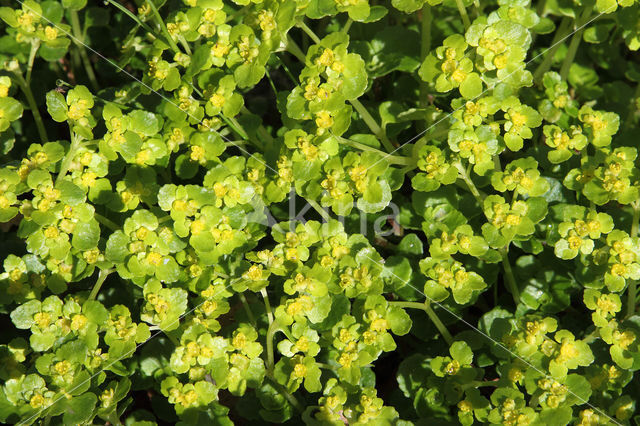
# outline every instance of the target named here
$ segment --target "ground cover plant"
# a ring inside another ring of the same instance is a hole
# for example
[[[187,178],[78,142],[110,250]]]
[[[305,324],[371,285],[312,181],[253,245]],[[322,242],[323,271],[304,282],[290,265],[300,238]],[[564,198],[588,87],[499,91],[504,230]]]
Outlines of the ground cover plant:
[[[640,317],[637,312],[640,271],[638,138],[640,109],[640,4],[631,0],[211,0],[0,0],[0,422],[13,424],[210,425],[283,423],[317,425],[457,424],[560,425],[639,424]]]

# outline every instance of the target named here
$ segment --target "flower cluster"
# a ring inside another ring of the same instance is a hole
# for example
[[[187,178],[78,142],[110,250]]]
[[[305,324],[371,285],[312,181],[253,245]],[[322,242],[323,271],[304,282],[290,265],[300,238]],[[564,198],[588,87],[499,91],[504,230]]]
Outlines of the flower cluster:
[[[0,422],[10,424],[231,424],[235,421],[318,425],[419,424],[624,424],[632,422],[637,402],[635,373],[640,367],[640,324],[637,310],[640,275],[640,173],[636,135],[640,121],[639,74],[632,52],[640,48],[639,5],[634,0],[596,0],[577,2],[393,0],[388,4],[366,0],[207,0],[107,2],[99,7],[84,0],[27,0],[0,6],[0,314],[8,328],[0,339]]]

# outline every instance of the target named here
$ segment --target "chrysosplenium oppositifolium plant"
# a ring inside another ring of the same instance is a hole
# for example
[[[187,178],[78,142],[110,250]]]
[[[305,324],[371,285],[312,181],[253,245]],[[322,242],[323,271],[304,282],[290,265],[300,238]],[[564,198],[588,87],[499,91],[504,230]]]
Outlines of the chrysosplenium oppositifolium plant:
[[[638,154],[640,95],[640,4],[634,0],[214,0],[0,0],[0,319],[0,422],[15,424],[211,425],[280,423],[318,425],[425,425],[429,424],[584,425],[639,424],[636,407],[640,393],[640,317],[637,312],[640,271],[640,174]]]

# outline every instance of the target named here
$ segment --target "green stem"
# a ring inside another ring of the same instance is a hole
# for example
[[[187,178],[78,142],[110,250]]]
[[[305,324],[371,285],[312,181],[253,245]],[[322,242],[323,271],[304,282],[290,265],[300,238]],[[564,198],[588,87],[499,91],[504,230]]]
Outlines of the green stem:
[[[639,104],[640,100],[640,83],[637,83],[636,89],[632,98],[631,103],[627,117],[623,125],[623,129],[626,130],[630,128],[635,121],[635,116],[638,111],[637,105]]]
[[[439,318],[437,314],[433,310],[428,302],[425,302],[425,311],[447,343],[450,346],[454,341],[452,336],[446,327]]]
[[[225,23],[227,23],[231,21],[240,15],[244,13],[249,10],[249,6],[244,6],[236,11],[232,14],[227,16]]]
[[[628,318],[635,314],[636,306],[637,282],[636,280],[631,280],[629,286],[627,296],[627,308],[626,317]]]
[[[320,44],[321,40],[306,24],[302,19],[301,19],[296,25],[300,28],[312,39],[315,44]]]
[[[130,18],[146,31],[146,32],[154,37],[154,38],[162,40],[168,45],[169,43],[168,41],[164,40],[164,38],[160,36],[148,25],[142,21],[134,14],[125,7],[114,0],[104,0],[108,3],[114,6]],[[138,30],[135,29],[131,31]]]
[[[374,134],[382,143],[385,148],[390,152],[392,152],[396,149],[387,137],[385,132],[358,99],[354,99],[349,101],[354,107],[366,124]]]
[[[274,319],[272,310],[266,289],[261,289],[260,291],[262,296],[264,300],[265,308],[267,314],[269,326],[274,322]]]
[[[511,293],[515,303],[517,306],[520,302],[520,295],[516,280],[511,266],[508,257],[508,245],[500,250],[504,270],[505,274],[505,280],[507,287]]]
[[[94,218],[101,224],[113,231],[119,230],[120,226],[116,224],[116,223],[105,217],[97,213],[94,213]],[[170,218],[170,215],[166,217]]]
[[[297,44],[291,37],[287,37],[287,48],[286,46],[287,51],[293,55],[304,64],[306,63],[306,56],[305,54]]]
[[[471,24],[465,7],[464,4],[463,0],[456,0],[456,4],[462,19],[465,29],[465,30],[469,28]]]
[[[588,20],[592,12],[593,6],[587,6],[580,17],[580,18],[576,23],[579,29],[573,34],[568,50],[560,70],[560,74],[563,80],[566,80],[568,76],[570,68],[574,61],[577,51],[582,39],[582,34],[584,30],[584,27]]]
[[[546,5],[546,0],[539,0],[536,10],[536,12],[541,18],[544,14],[544,13]]]
[[[374,152],[384,157],[389,163],[408,166],[415,166],[415,162],[412,158],[400,156],[390,155],[380,150],[365,144],[360,143],[340,136],[334,135],[341,142],[348,146],[365,151]]]
[[[123,425],[122,424],[118,416],[117,415],[117,409],[114,409],[107,417],[107,419],[111,425],[119,426]]]
[[[448,344],[451,345],[454,341],[452,336],[444,324],[440,319],[433,309],[431,308],[429,300],[425,300],[424,304],[420,302],[394,301],[389,302],[390,305],[402,308],[406,308],[417,309],[425,311],[440,333]]]
[[[239,296],[241,300],[245,310],[250,322],[255,326],[257,326],[257,323],[248,303],[248,302],[244,294],[245,293],[239,293]]]
[[[632,223],[630,233],[631,238],[635,238],[638,234],[639,228],[638,229],[640,218],[640,201],[635,201],[637,202],[632,203],[633,210]]]
[[[475,380],[477,381],[472,381],[463,385],[462,389],[476,388],[481,387],[496,387],[500,385],[500,383],[498,380],[494,381],[479,381]]]
[[[637,280],[631,280],[627,292],[627,309],[626,316],[627,318],[635,314],[636,306],[637,284]],[[633,213],[631,230],[630,237],[635,239],[638,235],[638,229],[640,218],[640,202],[637,201],[632,204],[633,209]]]
[[[399,301],[390,301],[389,303],[390,305],[402,308],[407,308],[414,309],[425,310],[425,303],[421,302]]]
[[[279,330],[278,322],[274,320],[270,325],[267,331],[266,338],[267,366],[267,370],[270,374],[273,370],[275,361],[274,360],[274,352],[273,341],[275,333]]]
[[[180,342],[179,339],[174,336],[171,335],[170,332],[168,332],[160,328],[158,329],[163,332],[163,333],[174,345],[176,347],[180,346]]]
[[[78,14],[76,10],[71,10],[70,13],[73,35],[74,35],[73,40],[79,52],[79,54],[92,87],[95,92],[98,92],[99,88],[98,82],[92,66],[85,48],[83,32],[81,28]]]
[[[283,395],[296,410],[302,413],[305,410],[302,404],[291,394],[287,390],[284,386],[277,382],[275,378],[270,374],[265,375],[272,383],[272,384],[277,391]]]
[[[335,371],[335,368],[328,364],[319,362],[316,362],[316,365],[321,368],[323,369]]]
[[[69,150],[63,159],[61,165],[60,170],[56,179],[56,183],[60,182],[66,175],[70,167],[76,152],[80,145],[80,138],[73,132],[71,132],[71,144]]]
[[[493,159],[495,169],[498,171],[502,171],[502,169],[499,155],[494,155],[492,159]]]
[[[479,191],[471,179],[469,175],[462,164],[458,162],[455,165],[459,172],[460,177],[461,177],[467,186],[467,187],[474,197],[477,200],[481,207],[484,205],[484,197]]]
[[[110,269],[106,269],[108,270],[100,270],[99,273],[97,280],[88,297],[88,300],[94,300],[97,296],[100,289],[103,284],[108,276],[110,274],[114,271]]]
[[[222,116],[224,121],[226,121],[229,126],[244,140],[249,140],[249,138],[248,134],[243,127],[235,118],[231,117],[227,117],[223,115],[220,115]]]
[[[181,45],[184,49],[187,55],[188,54],[190,57],[192,54],[192,52],[188,43],[184,36],[180,35],[178,37]]]
[[[146,2],[150,7],[153,13],[156,23],[159,27],[165,38],[172,50],[176,53],[180,52],[180,50],[170,34],[165,24],[164,20],[160,14],[153,0],[146,0]]]
[[[344,33],[348,33],[349,30],[354,21],[350,18],[349,17],[341,31]]]
[[[32,91],[29,84],[25,81],[20,71],[18,70],[14,72],[18,84],[25,96],[34,118],[41,142],[47,142],[49,141],[42,117],[39,110]]]
[[[557,50],[561,44],[560,42],[570,31],[571,18],[565,17],[561,22],[557,30],[549,48],[545,53],[545,57],[542,63],[538,66],[534,72],[533,77],[535,82],[539,83],[544,74],[551,68]]]
[[[431,6],[427,3],[425,3],[422,8],[421,23],[421,59],[424,60],[430,51],[431,41],[431,29],[432,19]],[[424,109],[428,104],[427,100],[428,92],[428,86],[427,82],[420,79],[420,104]],[[425,121],[428,119],[425,115]]]
[[[36,39],[34,39],[31,44],[30,55],[29,55],[27,71],[26,76],[26,84],[30,86],[32,72],[35,59],[35,57],[40,46],[40,40]]]
[[[267,129],[261,124],[260,124],[257,129],[258,136],[262,138],[264,142],[271,145],[274,143],[274,139]],[[241,112],[246,113],[244,114],[255,115],[251,111],[246,108],[246,106],[242,106]]]

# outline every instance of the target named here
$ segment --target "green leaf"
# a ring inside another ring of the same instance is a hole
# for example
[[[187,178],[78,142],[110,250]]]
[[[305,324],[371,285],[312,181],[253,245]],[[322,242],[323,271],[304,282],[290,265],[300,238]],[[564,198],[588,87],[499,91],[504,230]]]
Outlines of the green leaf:
[[[97,402],[97,398],[95,394],[89,392],[82,395],[74,397],[67,401],[65,410],[63,416],[63,422],[66,424],[81,424],[92,418],[94,409]]]
[[[87,0],[62,0],[62,6],[66,9],[76,10],[80,10],[84,8],[87,4]]]
[[[422,256],[424,252],[423,244],[417,234],[412,233],[406,235],[400,242],[398,245],[398,251],[406,253],[415,255]]]
[[[97,222],[93,221],[87,223],[81,222],[77,224],[74,230],[72,241],[72,246],[80,250],[89,250],[97,246],[100,236],[100,228]]]
[[[462,341],[456,341],[451,345],[450,349],[450,353],[453,359],[457,360],[461,365],[470,365],[473,360],[473,353],[471,349],[466,342]]]
[[[135,110],[127,115],[130,119],[129,124],[130,125],[129,129],[141,135],[148,136],[153,136],[159,133],[161,124],[161,122],[155,114],[147,111]],[[137,149],[135,153],[137,153]]]
[[[459,88],[461,95],[467,99],[473,99],[481,95],[483,91],[483,85],[482,81],[480,77],[477,73],[472,73],[467,76],[467,78],[461,83]]]
[[[412,323],[411,319],[404,309],[397,307],[391,307],[388,311],[387,316],[392,332],[397,335],[404,335],[408,333],[411,329]]]
[[[33,317],[35,313],[40,312],[41,303],[37,300],[32,300],[21,305],[11,312],[11,319],[15,326],[20,329],[29,329],[34,323]]]
[[[408,13],[412,13],[416,11],[422,7],[426,0],[392,0],[392,5],[397,9],[403,12]]]
[[[119,263],[123,262],[128,255],[129,254],[128,245],[130,241],[129,239],[122,231],[118,230],[111,235],[107,241],[105,253],[105,257],[109,260],[113,262]]]
[[[53,120],[59,122],[63,122],[67,120],[67,105],[66,101],[61,93],[57,92],[56,90],[52,90],[46,94],[46,99],[47,109]]]

